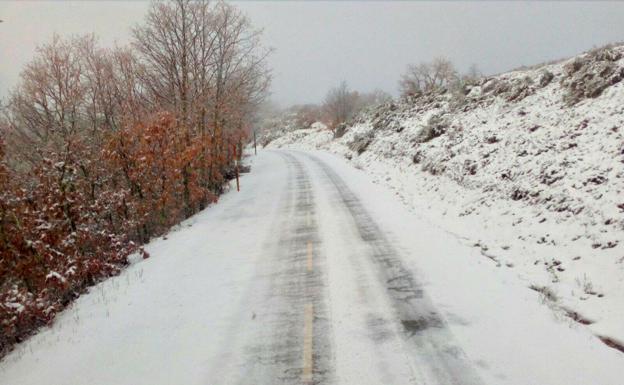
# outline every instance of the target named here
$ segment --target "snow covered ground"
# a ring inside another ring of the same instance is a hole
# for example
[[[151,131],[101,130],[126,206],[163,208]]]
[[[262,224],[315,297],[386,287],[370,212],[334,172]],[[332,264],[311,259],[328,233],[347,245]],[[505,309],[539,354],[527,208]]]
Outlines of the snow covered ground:
[[[500,271],[507,271],[522,286],[539,291],[543,299],[556,314],[570,317],[610,344],[624,346],[624,81],[624,47],[620,46],[592,52],[561,62],[508,73],[487,79],[467,89],[467,95],[460,97],[449,92],[423,95],[411,101],[381,106],[358,117],[341,138],[335,140],[329,131],[318,127],[284,133],[269,143],[268,148],[322,149],[346,157],[354,167],[365,171],[378,183],[391,189],[407,208],[476,250],[479,256]]]
[[[225,193],[220,202],[186,221],[176,230],[146,246],[151,258],[137,262],[121,274],[91,289],[57,318],[56,323],[25,342],[0,362],[0,384],[190,384],[290,384],[294,383],[341,384],[479,384],[620,385],[623,354],[602,344],[590,329],[555,314],[518,276],[518,269],[498,267],[473,247],[427,220],[423,212],[406,210],[393,191],[368,174],[349,165],[345,159],[325,153],[262,151],[253,159],[252,172],[241,177],[242,191]]]

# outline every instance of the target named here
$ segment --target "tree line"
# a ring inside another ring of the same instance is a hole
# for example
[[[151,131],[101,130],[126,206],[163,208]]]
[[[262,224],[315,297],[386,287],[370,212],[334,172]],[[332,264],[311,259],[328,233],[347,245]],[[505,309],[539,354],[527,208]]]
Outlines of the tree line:
[[[0,119],[0,325],[0,356],[40,326],[49,323],[55,315],[88,286],[119,271],[127,263],[130,254],[138,252],[147,257],[140,245],[215,201],[232,173],[233,161],[241,156],[241,148],[256,110],[265,97],[271,78],[266,59],[270,52],[261,45],[261,34],[235,6],[221,2],[179,0],[152,3],[143,23],[133,28],[131,44],[125,46],[104,49],[93,35],[64,38],[55,35],[50,42],[38,48],[35,56],[22,71],[19,84],[10,93]]]
[[[318,104],[312,103],[308,104],[292,105],[285,108],[281,108],[270,102],[263,103],[258,114],[259,129],[266,134],[280,128],[280,126],[286,125],[291,129],[303,129],[310,128],[313,123],[320,122],[333,132],[342,124],[346,122],[368,107],[391,101],[393,97],[380,89],[368,93],[352,90],[344,80],[342,82],[328,91],[322,103]]]
[[[263,124],[262,128],[266,133],[274,129],[274,125],[287,120],[297,128],[301,129],[308,128],[315,122],[323,122],[335,136],[340,136],[344,131],[345,125],[365,109],[393,101],[392,96],[385,91],[377,89],[370,92],[359,92],[350,88],[345,80],[336,86],[329,89],[321,103],[313,104],[294,105],[284,109],[280,109],[274,106],[264,104],[263,109]],[[464,74],[460,73],[449,59],[442,57],[438,57],[428,62],[422,62],[418,64],[409,64],[399,80],[399,97],[405,100],[425,94],[442,90],[449,91],[455,103],[461,103],[466,93],[466,86],[476,84],[483,76],[476,65],[472,64]]]

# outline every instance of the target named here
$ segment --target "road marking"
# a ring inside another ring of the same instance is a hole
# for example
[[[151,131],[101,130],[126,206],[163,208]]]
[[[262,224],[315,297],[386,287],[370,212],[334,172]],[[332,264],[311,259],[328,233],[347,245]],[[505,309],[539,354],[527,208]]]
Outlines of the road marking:
[[[303,366],[302,379],[304,384],[311,384],[313,379],[313,331],[314,311],[313,304],[306,304],[304,310],[304,325],[303,348]]]
[[[312,243],[313,242],[309,241],[307,243],[307,268],[308,272],[309,272],[313,271],[313,254]]]

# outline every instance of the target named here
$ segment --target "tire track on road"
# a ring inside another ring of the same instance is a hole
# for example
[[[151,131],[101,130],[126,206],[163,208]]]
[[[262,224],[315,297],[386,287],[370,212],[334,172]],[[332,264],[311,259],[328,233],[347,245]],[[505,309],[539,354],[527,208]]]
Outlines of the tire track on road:
[[[288,154],[279,153],[287,163],[291,174],[289,198],[284,211],[285,218],[276,235],[277,243],[267,272],[269,284],[265,306],[257,312],[256,320],[264,325],[264,331],[258,338],[258,342],[247,348],[251,364],[240,384],[325,384],[331,381],[333,371],[331,365],[331,349],[328,314],[325,295],[325,286],[324,259],[320,252],[320,242],[315,216],[315,204],[310,181],[305,168],[296,158]]]
[[[461,348],[457,346],[446,322],[424,291],[421,284],[417,282],[412,273],[403,263],[400,256],[358,198],[349,188],[339,175],[326,164],[315,156],[303,154],[318,166],[334,188],[341,202],[346,208],[361,239],[369,248],[369,254],[376,268],[378,275],[400,323],[406,345],[418,371],[426,375],[428,383],[462,385],[482,385],[481,380]]]

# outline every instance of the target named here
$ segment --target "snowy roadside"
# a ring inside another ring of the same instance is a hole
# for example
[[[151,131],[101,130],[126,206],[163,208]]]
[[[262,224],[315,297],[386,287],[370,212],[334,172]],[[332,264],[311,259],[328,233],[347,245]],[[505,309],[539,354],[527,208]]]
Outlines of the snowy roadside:
[[[340,139],[333,139],[332,133],[318,125],[310,129],[291,131],[270,142],[268,147],[327,151],[345,157],[351,165],[371,175],[376,182],[392,190],[407,208],[460,239],[464,244],[475,247],[481,255],[500,269],[509,269],[526,287],[539,291],[543,301],[557,313],[565,315],[584,325],[611,346],[622,349],[624,342],[624,212],[624,165],[622,155],[624,140],[624,84],[620,82],[607,88],[599,97],[582,100],[571,107],[563,102],[568,92],[562,85],[566,78],[565,72],[576,59],[534,69],[503,74],[472,90],[468,97],[474,96],[472,108],[454,112],[448,107],[449,101],[439,97],[412,105],[391,106],[374,111],[356,121]],[[545,86],[519,87],[526,95],[511,101],[503,96],[484,97],[484,89],[502,84],[539,84],[545,72],[554,76]],[[446,125],[444,134],[422,140],[423,133],[441,120]],[[622,68],[624,59],[615,62]]]
[[[605,346],[584,326],[557,312],[552,312],[540,293],[527,289],[526,283],[518,279],[516,270],[498,267],[488,259],[481,256],[480,250],[433,224],[416,210],[405,210],[405,203],[393,198],[397,192],[389,188],[368,172],[354,168],[343,158],[325,151],[312,151],[313,155],[321,159],[342,177],[353,190],[374,219],[400,251],[406,265],[410,267],[436,306],[444,316],[459,345],[478,369],[484,383],[515,385],[537,384],[562,385],[580,384],[613,385],[621,383],[622,354]],[[355,323],[341,315],[365,310],[365,305],[356,301],[344,303],[340,294],[349,281],[347,277],[354,273],[345,268],[332,268],[339,258],[329,258],[330,270],[337,273],[336,285],[329,285],[333,289],[334,317],[345,322],[336,322],[337,335],[347,328],[354,334]],[[355,251],[342,248],[342,251],[333,249],[331,240],[349,238],[344,228],[328,226],[325,230],[329,256],[345,256]],[[320,210],[330,214],[332,210]],[[322,221],[331,224],[335,221]]]
[[[165,384],[205,384],[213,365],[223,367],[223,359],[234,364],[242,358],[228,355],[228,349],[234,349],[238,340],[231,334],[246,335],[252,327],[249,288],[255,267],[254,263],[261,253],[279,203],[273,189],[285,190],[285,169],[267,171],[267,162],[260,164],[248,159],[262,179],[248,173],[241,177],[241,191],[237,192],[233,181],[217,203],[182,222],[163,237],[155,238],[144,247],[152,256],[147,259],[137,259],[119,274],[92,287],[61,313],[50,327],[46,327],[16,347],[0,363],[0,383],[5,384]],[[220,359],[208,363],[213,356]]]
[[[577,224],[541,223],[531,207],[504,200],[488,202],[487,206],[472,215],[465,215],[465,205],[481,199],[478,193],[465,190],[450,180],[432,176],[389,158],[354,157],[347,159],[352,166],[369,174],[375,182],[391,190],[407,209],[456,237],[466,245],[474,246],[482,256],[501,269],[511,269],[517,272],[516,276],[526,287],[540,292],[542,301],[558,314],[566,315],[587,326],[598,336],[613,340],[617,345],[624,345],[624,261],[617,259],[615,265],[607,253],[617,257],[620,248],[597,250],[586,244],[584,254],[577,244],[556,244],[541,242],[542,237],[557,235],[564,230],[568,235],[584,229]],[[268,147],[308,150],[323,150],[342,156],[353,156],[352,151],[339,142],[331,141],[332,135],[328,131],[300,130],[297,142],[285,143],[289,138],[278,139]]]
[[[15,384],[190,384],[289,384],[295,382],[288,375],[301,366],[300,338],[289,344],[283,329],[303,333],[303,319],[297,311],[283,320],[283,305],[298,309],[309,297],[297,290],[292,280],[306,275],[293,274],[293,249],[285,246],[281,234],[305,217],[293,215],[293,191],[306,191],[313,196],[311,207],[315,210],[310,218],[319,232],[312,266],[327,275],[324,298],[315,308],[329,307],[315,319],[315,329],[332,344],[318,345],[313,357],[330,357],[330,365],[320,368],[336,375],[326,383],[371,385],[419,383],[428,366],[440,367],[437,359],[447,354],[468,359],[484,383],[506,385],[544,384],[553,385],[619,385],[621,373],[621,354],[601,344],[589,330],[562,317],[558,318],[539,302],[539,296],[514,278],[514,270],[498,268],[475,250],[407,210],[384,185],[374,184],[370,176],[350,166],[344,159],[330,154],[314,154],[343,180],[396,249],[406,269],[412,273],[434,305],[446,331],[440,344],[422,346],[423,354],[405,349],[412,336],[406,336],[388,293],[387,281],[381,278],[347,206],[340,205],[340,194],[319,164],[303,154],[291,153],[303,166],[298,174],[288,167],[281,154],[262,150],[254,160],[252,172],[241,177],[242,190],[224,194],[219,203],[187,220],[179,229],[145,246],[153,257],[132,265],[121,274],[94,287],[60,315],[56,323],[19,346],[0,363],[0,383]],[[440,325],[420,330],[423,335],[440,333]],[[299,189],[300,176],[308,174],[310,185]],[[276,373],[273,368],[284,369],[284,362],[293,364],[294,369]],[[284,284],[283,290],[276,289],[275,282]]]

